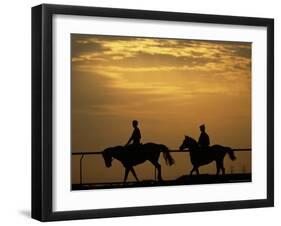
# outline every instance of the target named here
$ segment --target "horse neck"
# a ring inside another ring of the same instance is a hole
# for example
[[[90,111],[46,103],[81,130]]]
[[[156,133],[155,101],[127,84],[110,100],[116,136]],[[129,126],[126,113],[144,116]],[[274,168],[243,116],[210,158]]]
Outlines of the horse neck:
[[[117,154],[120,149],[118,145],[117,147],[111,148],[110,153],[111,157],[116,158],[119,156]]]
[[[189,149],[194,150],[198,149],[198,145],[196,141],[192,138],[188,138],[191,140],[191,148]]]

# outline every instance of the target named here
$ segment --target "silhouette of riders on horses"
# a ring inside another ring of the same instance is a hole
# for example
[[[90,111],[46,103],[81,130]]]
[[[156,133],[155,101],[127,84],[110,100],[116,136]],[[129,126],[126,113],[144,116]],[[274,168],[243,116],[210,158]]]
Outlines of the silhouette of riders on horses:
[[[205,130],[205,125],[203,124],[199,127],[201,132],[199,139],[198,140],[198,147],[201,149],[199,150],[204,150],[204,151],[209,149],[210,141],[209,137]]]
[[[165,161],[166,165],[170,166],[174,164],[174,160],[171,155],[168,147],[164,145],[150,142],[143,144],[141,142],[141,133],[138,127],[138,123],[137,119],[132,121],[133,130],[132,134],[125,146],[118,146],[106,148],[102,153],[103,158],[105,162],[106,167],[111,167],[113,159],[119,160],[125,168],[124,185],[126,181],[130,171],[138,182],[139,180],[134,170],[134,166],[144,163],[145,161],[149,161],[156,168],[158,173],[157,176],[158,182],[163,181],[161,171],[161,165],[158,161],[161,153]]]
[[[132,125],[134,129],[131,136],[125,146],[129,149],[132,150],[136,150],[140,148],[141,146],[140,139],[141,141],[141,133],[139,128],[138,127],[138,122],[137,120],[133,120],[132,123]]]

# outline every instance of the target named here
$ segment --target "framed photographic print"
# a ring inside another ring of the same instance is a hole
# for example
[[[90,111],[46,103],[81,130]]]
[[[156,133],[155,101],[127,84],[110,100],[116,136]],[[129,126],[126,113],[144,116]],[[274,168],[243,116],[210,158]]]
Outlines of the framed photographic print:
[[[187,212],[245,208],[268,207],[274,205],[274,136],[274,23],[273,19],[152,11],[43,4],[32,8],[32,217],[41,221],[48,221]]]

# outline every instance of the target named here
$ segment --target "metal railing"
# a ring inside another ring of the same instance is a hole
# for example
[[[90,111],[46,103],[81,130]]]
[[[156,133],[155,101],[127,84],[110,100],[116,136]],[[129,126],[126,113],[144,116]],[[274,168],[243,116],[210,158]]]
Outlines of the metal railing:
[[[76,152],[72,153],[72,156],[79,155],[80,155],[79,167],[80,171],[80,185],[82,185],[83,175],[83,160],[84,156],[91,155],[100,155],[104,152]],[[169,150],[170,153],[182,153],[191,152],[188,150],[182,150],[184,151],[176,150]],[[231,149],[234,151],[251,151],[251,148],[238,148],[236,149]],[[154,172],[155,178],[156,181],[156,167]],[[159,151],[162,152],[164,151]]]

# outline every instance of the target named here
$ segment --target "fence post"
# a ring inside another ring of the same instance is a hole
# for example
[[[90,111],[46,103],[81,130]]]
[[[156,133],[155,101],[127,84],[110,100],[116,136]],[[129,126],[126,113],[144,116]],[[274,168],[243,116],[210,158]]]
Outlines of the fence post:
[[[80,158],[80,185],[82,185],[82,161],[84,157],[84,154],[82,154]]]

